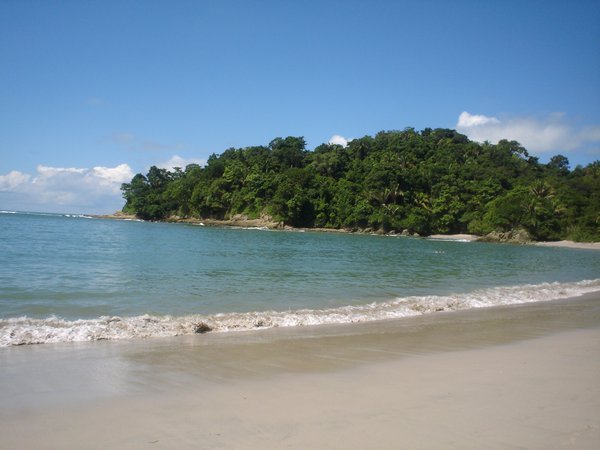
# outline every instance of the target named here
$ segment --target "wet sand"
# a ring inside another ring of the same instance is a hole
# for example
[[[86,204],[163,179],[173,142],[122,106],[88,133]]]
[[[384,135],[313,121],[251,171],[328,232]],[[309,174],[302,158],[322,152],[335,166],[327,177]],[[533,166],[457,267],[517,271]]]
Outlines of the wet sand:
[[[414,318],[346,326],[327,326],[130,341],[0,348],[0,448],[470,448],[597,448],[600,436],[600,294],[566,300],[438,314]]]

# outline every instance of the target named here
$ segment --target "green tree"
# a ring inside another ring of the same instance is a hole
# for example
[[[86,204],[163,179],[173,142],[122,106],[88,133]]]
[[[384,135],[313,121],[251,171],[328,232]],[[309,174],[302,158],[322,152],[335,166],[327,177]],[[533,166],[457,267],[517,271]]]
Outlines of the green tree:
[[[227,149],[222,154],[212,154],[204,167],[193,165],[171,171],[153,166],[146,175],[138,174],[128,183],[123,183],[124,210],[146,220],[160,220],[173,216],[209,218],[227,218],[239,213],[252,217],[269,214],[289,225],[357,229],[408,230],[422,234],[434,233],[507,231],[524,226],[536,239],[568,238],[600,241],[600,161],[570,170],[568,159],[558,154],[543,165],[516,141],[501,140],[497,144],[473,142],[455,130],[427,128],[419,132],[410,127],[400,131],[385,131],[353,140],[345,147],[329,144],[320,145],[310,152],[303,137],[275,138],[266,146]]]

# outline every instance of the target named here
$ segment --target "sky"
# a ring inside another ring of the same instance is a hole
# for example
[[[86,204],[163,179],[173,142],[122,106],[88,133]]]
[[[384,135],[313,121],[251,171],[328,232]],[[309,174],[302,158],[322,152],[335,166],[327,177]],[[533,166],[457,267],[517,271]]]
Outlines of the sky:
[[[544,163],[554,154],[565,154],[573,167],[600,159],[600,1],[403,1],[305,0],[301,1],[67,0],[58,1],[0,0],[0,210],[84,213],[109,213],[123,207],[120,184],[153,165],[166,168],[204,162],[211,153],[222,153],[226,148],[268,144],[274,137],[304,136],[310,149],[329,141],[340,143],[384,130],[453,128],[477,141],[517,140]]]

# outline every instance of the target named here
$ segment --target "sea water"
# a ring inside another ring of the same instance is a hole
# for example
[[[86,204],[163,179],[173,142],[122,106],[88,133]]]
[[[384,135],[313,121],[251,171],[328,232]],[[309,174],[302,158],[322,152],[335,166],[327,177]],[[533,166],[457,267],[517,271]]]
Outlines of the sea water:
[[[40,343],[169,336],[194,333],[201,322],[216,333],[274,327],[363,322],[455,310],[565,298],[600,290],[600,251],[470,242],[455,242],[393,236],[207,227],[192,225],[98,219],[80,215],[28,213],[0,211],[0,346]]]

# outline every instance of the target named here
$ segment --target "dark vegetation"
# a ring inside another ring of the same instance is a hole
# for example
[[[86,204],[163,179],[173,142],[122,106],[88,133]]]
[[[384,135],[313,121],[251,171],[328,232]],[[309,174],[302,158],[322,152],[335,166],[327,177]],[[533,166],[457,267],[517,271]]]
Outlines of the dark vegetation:
[[[146,175],[138,174],[128,183],[121,185],[126,202],[123,211],[147,220],[162,220],[172,216],[223,219],[239,214],[253,218],[268,216],[289,226],[399,231],[406,230],[424,235],[435,233],[472,233],[481,235],[494,231],[507,231],[523,227],[536,240],[571,239],[581,241],[600,241],[600,161],[570,169],[568,159],[561,155],[553,156],[548,164],[542,164],[517,142],[504,140],[496,144],[471,142],[466,136],[449,129],[425,129],[419,132],[409,128],[402,131],[383,132],[351,141],[347,146],[323,144],[308,152],[303,137],[275,138],[269,145],[226,150],[220,155],[212,154],[204,167],[195,164],[169,171],[153,166]]]

